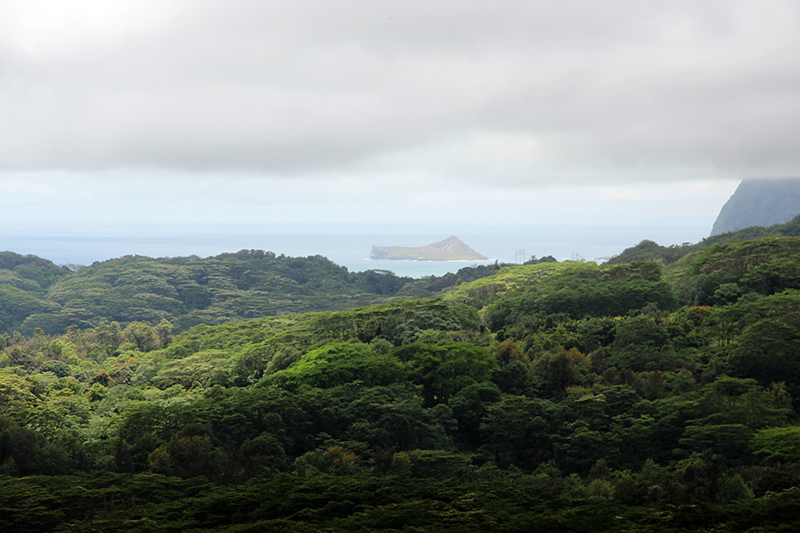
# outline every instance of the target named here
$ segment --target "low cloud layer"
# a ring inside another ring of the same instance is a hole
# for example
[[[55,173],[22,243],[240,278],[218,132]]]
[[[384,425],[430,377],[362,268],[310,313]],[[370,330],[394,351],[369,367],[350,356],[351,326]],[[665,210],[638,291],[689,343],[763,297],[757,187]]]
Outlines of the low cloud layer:
[[[104,171],[112,169],[170,169],[184,173],[240,173],[271,178],[341,179],[345,175],[377,180],[415,176],[497,184],[610,183],[622,181],[664,181],[800,175],[800,11],[794,1],[595,2],[585,1],[534,2],[385,2],[344,0],[339,2],[36,2],[0,2],[0,169],[5,172]]]

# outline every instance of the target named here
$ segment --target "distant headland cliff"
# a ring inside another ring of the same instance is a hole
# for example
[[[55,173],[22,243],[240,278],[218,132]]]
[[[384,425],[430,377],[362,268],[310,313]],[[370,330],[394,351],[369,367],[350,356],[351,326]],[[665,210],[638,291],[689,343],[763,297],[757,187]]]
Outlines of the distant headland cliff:
[[[723,207],[714,224],[711,232],[712,236],[752,226],[768,226],[785,223],[800,214],[800,178],[786,178],[784,179],[750,179],[742,181],[734,193]]]
[[[369,258],[376,260],[410,260],[433,261],[452,261],[487,260],[488,258],[472,249],[454,235],[444,240],[421,247],[373,246]]]

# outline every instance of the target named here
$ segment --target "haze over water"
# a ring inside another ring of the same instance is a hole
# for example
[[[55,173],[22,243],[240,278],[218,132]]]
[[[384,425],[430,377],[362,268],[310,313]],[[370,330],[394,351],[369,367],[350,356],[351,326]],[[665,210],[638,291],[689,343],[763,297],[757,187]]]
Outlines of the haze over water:
[[[321,255],[353,271],[388,269],[399,275],[415,277],[444,274],[478,263],[469,261],[449,262],[368,260],[371,246],[423,246],[455,235],[476,251],[491,259],[480,263],[516,263],[520,254],[525,259],[550,255],[561,261],[575,258],[599,262],[647,239],[666,245],[696,242],[708,235],[708,228],[625,227],[604,225],[586,226],[529,226],[515,225],[473,226],[373,225],[355,224],[318,227],[296,225],[276,227],[222,226],[128,225],[73,226],[4,230],[0,235],[0,249],[39,256],[59,264],[89,265],[95,262],[128,255],[144,255],[152,257],[210,256],[247,249],[259,249],[295,257]]]

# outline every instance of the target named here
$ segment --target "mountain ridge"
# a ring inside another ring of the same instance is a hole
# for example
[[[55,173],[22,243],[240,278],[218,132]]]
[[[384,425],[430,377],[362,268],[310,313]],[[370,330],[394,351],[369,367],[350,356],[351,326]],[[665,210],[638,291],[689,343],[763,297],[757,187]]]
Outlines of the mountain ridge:
[[[782,179],[747,179],[742,181],[734,193],[724,205],[715,221],[710,235],[714,236],[729,232],[754,226],[761,226],[766,227],[787,222],[800,213],[800,178],[784,178]]]

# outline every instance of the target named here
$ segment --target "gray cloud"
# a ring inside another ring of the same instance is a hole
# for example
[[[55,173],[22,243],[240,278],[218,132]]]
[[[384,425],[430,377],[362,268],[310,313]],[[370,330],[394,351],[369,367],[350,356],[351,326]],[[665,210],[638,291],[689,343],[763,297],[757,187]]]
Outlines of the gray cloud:
[[[9,170],[95,169],[157,167],[194,171],[245,171],[272,176],[352,173],[379,176],[387,172],[427,173],[514,182],[566,180],[669,179],[800,174],[800,90],[800,48],[797,4],[789,1],[615,2],[572,1],[546,2],[383,2],[346,0],[339,2],[173,2],[87,3],[3,2],[0,7],[0,91],[0,168]]]

